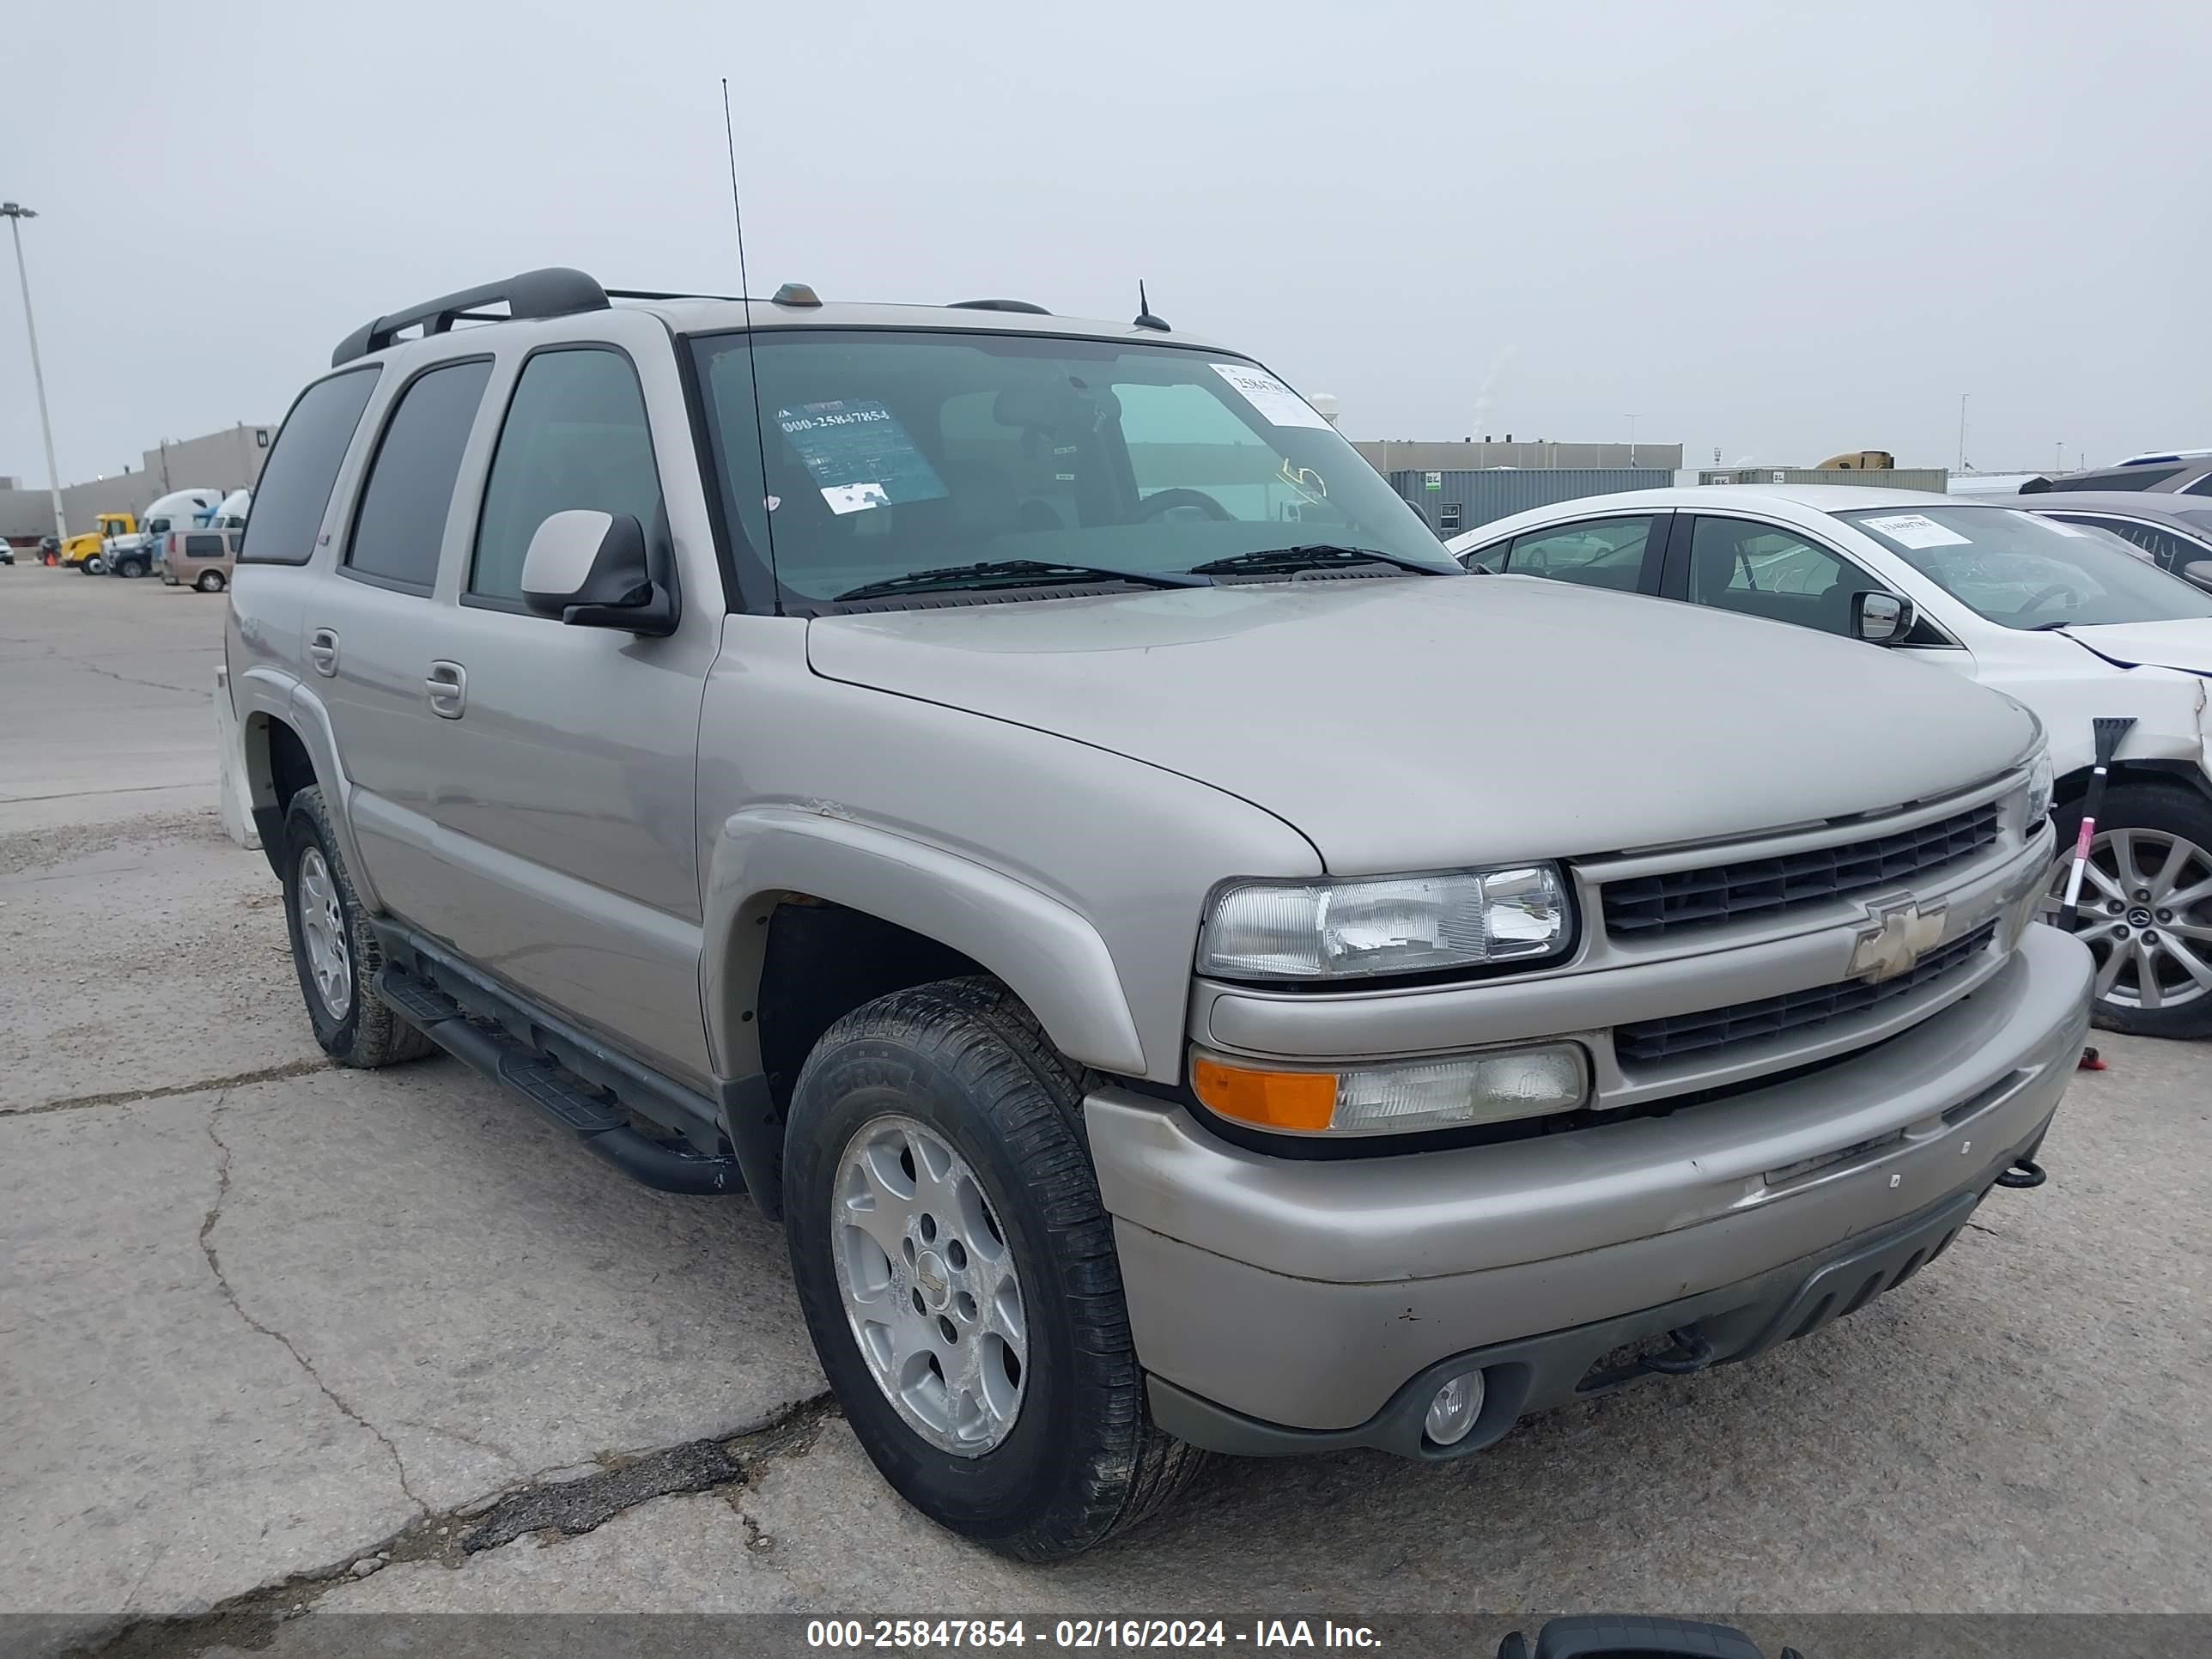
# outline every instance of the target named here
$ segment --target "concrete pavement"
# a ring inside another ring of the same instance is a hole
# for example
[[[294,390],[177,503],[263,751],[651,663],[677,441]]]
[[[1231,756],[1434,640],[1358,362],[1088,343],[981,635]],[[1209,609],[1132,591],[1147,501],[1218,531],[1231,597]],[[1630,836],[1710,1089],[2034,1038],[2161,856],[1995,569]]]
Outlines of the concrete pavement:
[[[2048,1146],[2049,1187],[1996,1196],[1942,1262],[1855,1316],[1749,1366],[1640,1388],[1525,1425],[1491,1453],[1432,1468],[1367,1455],[1218,1466],[1186,1504],[1137,1537],[1052,1570],[1008,1564],[920,1522],[873,1474],[829,1404],[792,1301],[781,1238],[741,1200],[679,1200],[637,1188],[473,1074],[443,1059],[370,1075],[330,1069],[309,1037],[267,864],[220,837],[208,706],[219,599],[22,566],[0,574],[0,1612],[53,1620],[9,1627],[23,1648],[122,1638],[124,1651],[195,1653],[239,1642],[305,1653],[331,1613],[529,1610],[1158,1613],[1240,1608],[1359,1615],[1506,1608],[2204,1610],[2212,1601],[2212,1337],[2207,1328],[2211,1105],[2201,1048],[2109,1040],[2110,1073],[2081,1075]]]

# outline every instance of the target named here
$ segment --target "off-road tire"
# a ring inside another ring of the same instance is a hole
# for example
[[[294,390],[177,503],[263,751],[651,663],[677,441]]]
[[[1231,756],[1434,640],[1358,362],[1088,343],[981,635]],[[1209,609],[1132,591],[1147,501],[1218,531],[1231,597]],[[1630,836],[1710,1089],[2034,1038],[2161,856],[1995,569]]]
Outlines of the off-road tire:
[[[1150,1419],[1111,1232],[1084,1137],[1082,1071],[1053,1049],[1025,1006],[994,980],[945,981],[888,994],[839,1018],[814,1047],[797,1080],[786,1134],[785,1219],[798,1295],[821,1362],[855,1436],[890,1485],[939,1524],[1020,1560],[1047,1561],[1075,1554],[1146,1519],[1180,1493],[1203,1465],[1206,1455],[1164,1433]],[[948,1140],[975,1171],[1013,1253],[1030,1332],[1020,1412],[1003,1441],[978,1457],[939,1449],[902,1420],[864,1360],[848,1317],[833,1258],[831,1212],[841,1156],[864,1124],[889,1115],[914,1118]]]
[[[2126,782],[2110,787],[2097,820],[2099,832],[2132,829],[2183,838],[2212,855],[2212,805],[2202,793],[2183,783]],[[2178,1005],[2154,1010],[2099,998],[2093,1006],[2093,1023],[2100,1028],[2128,1034],[2166,1038],[2212,1037],[2212,994]],[[2062,891],[2082,816],[2082,801],[2062,806],[2054,816],[2062,854],[2057,884]],[[2099,920],[2090,908],[2100,895],[2086,881],[2082,891],[2084,931]],[[2191,906],[2191,920],[2201,926],[2212,920],[2212,901]],[[2199,957],[2212,960],[2212,942],[2191,940],[2188,945]]]
[[[419,1058],[436,1051],[436,1044],[403,1020],[374,993],[374,978],[384,960],[374,935],[367,927],[360,902],[339,851],[321,790],[311,785],[293,795],[285,822],[285,842],[282,854],[284,874],[284,907],[291,950],[304,1000],[319,1046],[341,1065],[369,1070]],[[311,848],[321,857],[335,885],[344,917],[352,981],[351,995],[344,1018],[332,1018],[314,983],[301,921],[301,863]]]

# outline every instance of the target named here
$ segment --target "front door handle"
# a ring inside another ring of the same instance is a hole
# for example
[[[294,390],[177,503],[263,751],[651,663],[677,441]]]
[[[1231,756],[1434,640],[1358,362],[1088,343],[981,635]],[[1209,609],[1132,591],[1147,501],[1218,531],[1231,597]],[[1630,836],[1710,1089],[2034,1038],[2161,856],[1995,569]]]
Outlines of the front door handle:
[[[338,635],[329,628],[318,628],[311,633],[307,649],[307,654],[314,670],[325,677],[335,677],[338,670],[339,658]]]
[[[466,693],[465,672],[461,665],[447,660],[437,660],[431,664],[425,683],[427,695],[432,712],[442,718],[458,720],[465,713]]]

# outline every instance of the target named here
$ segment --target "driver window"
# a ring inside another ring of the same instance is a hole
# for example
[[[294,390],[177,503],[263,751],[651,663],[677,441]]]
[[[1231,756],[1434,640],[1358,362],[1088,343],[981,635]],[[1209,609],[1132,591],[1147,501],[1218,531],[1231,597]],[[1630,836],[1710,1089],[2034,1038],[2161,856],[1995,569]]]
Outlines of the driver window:
[[[1853,592],[1882,587],[1832,550],[1771,525],[1702,514],[1695,520],[1691,544],[1688,597],[1693,603],[1800,625],[1848,637],[1850,633],[1850,601]]]

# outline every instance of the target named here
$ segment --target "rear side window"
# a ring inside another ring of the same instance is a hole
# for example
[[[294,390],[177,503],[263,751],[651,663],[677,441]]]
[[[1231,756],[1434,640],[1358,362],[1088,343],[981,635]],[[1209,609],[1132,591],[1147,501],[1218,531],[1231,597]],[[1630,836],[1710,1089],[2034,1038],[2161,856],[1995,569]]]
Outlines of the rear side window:
[[[302,565],[310,558],[340,466],[380,371],[374,367],[334,376],[311,386],[295,403],[262,471],[249,518],[250,530],[237,556],[242,561]]]
[[[1624,592],[1638,592],[1649,544],[1657,519],[1649,515],[1586,521],[1528,532],[1515,538],[1509,550],[1492,550],[1480,561],[1486,568]]]
[[[438,367],[421,375],[404,390],[384,430],[362,495],[345,562],[353,574],[382,583],[426,592],[434,581],[461,457],[489,377],[491,361],[480,359]]]
[[[219,533],[214,534],[191,534],[185,538],[184,552],[186,557],[222,557],[225,550],[224,537]]]
[[[530,542],[544,519],[563,510],[587,509],[633,516],[651,533],[662,496],[644,404],[635,370],[624,355],[605,349],[563,349],[541,352],[527,360],[512,398],[487,481],[467,592],[475,598],[520,608],[522,566]]]

